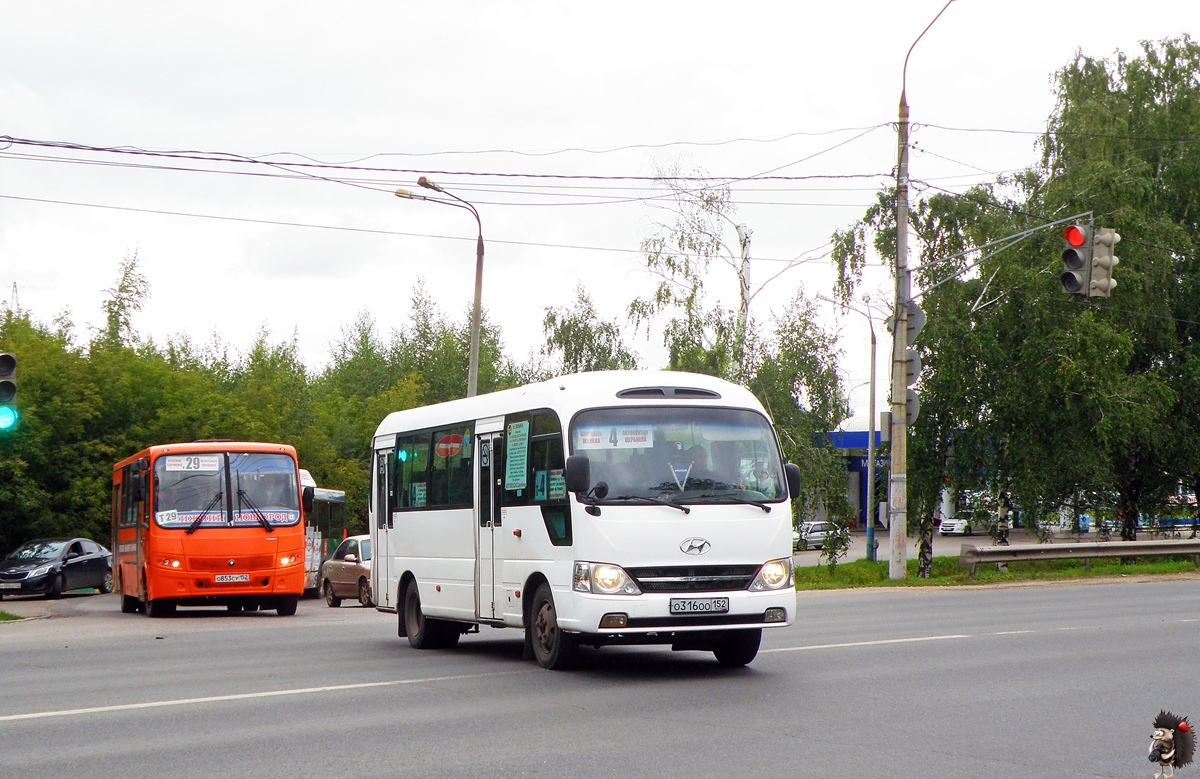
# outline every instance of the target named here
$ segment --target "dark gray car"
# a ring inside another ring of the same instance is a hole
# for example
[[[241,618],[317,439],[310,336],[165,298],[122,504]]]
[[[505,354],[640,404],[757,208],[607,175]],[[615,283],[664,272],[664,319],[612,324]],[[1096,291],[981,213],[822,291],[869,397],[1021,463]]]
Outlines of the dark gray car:
[[[103,593],[111,592],[113,585],[111,551],[87,538],[51,538],[29,541],[0,561],[0,599],[5,595],[42,594],[49,598],[56,598],[66,591],[82,589],[96,589]]]

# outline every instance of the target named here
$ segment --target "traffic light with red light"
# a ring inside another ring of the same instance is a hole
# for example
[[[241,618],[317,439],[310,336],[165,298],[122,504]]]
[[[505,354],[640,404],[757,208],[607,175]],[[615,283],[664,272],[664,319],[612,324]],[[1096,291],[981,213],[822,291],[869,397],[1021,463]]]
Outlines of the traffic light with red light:
[[[1091,294],[1092,253],[1093,245],[1091,226],[1077,224],[1066,227],[1063,232],[1064,237],[1062,255],[1063,268],[1060,277],[1063,290],[1072,294],[1087,295]]]

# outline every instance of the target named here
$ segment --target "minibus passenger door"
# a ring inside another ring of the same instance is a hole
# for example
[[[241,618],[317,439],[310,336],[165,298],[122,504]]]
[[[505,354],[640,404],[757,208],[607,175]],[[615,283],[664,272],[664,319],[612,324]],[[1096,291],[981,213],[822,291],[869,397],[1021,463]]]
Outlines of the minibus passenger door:
[[[500,525],[500,504],[498,499],[503,474],[499,454],[502,450],[503,435],[497,433],[477,434],[480,450],[477,460],[479,464],[478,495],[478,520],[479,536],[476,585],[476,600],[478,617],[482,619],[496,619],[498,615],[494,594],[497,582],[495,533]]]
[[[375,538],[373,553],[371,584],[373,599],[384,608],[396,608],[395,599],[397,595],[390,583],[390,567],[392,556],[389,540],[390,530],[393,524],[389,496],[389,467],[394,455],[394,449],[376,450],[375,489],[373,497]]]

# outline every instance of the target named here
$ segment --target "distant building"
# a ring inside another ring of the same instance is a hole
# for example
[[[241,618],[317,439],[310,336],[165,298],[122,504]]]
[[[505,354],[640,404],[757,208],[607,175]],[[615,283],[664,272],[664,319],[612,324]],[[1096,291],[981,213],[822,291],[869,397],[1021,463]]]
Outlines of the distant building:
[[[854,512],[851,529],[865,529],[868,518],[867,501],[868,450],[870,438],[868,414],[851,416],[836,429],[827,433],[836,448],[844,451],[848,470],[847,497]],[[878,522],[878,503],[886,501],[886,478],[888,463],[880,458],[880,446],[883,440],[882,430],[875,429],[876,460],[875,471],[876,488],[875,493],[877,527],[886,527],[886,512],[883,523]]]

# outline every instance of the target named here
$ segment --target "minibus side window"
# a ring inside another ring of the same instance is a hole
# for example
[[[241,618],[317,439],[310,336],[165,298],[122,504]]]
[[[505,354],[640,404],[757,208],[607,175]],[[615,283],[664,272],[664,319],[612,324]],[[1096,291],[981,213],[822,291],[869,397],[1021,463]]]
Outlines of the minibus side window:
[[[557,414],[548,409],[507,415],[505,419],[505,463],[503,501],[505,506],[539,505],[550,541],[556,546],[571,545],[571,525],[564,474],[565,458],[561,426]]]

